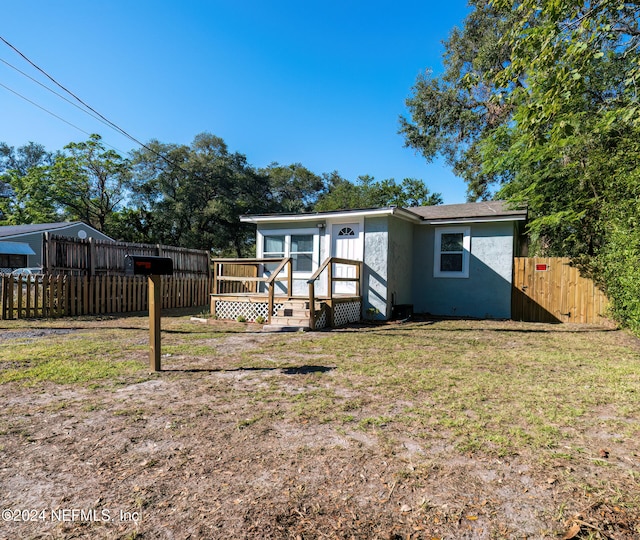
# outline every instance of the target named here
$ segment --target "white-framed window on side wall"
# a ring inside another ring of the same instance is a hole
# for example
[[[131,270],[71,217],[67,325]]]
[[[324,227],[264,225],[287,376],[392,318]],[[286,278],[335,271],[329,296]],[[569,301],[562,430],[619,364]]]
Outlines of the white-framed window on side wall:
[[[441,278],[469,278],[469,264],[471,244],[470,227],[444,227],[435,229],[434,266],[434,277]]]

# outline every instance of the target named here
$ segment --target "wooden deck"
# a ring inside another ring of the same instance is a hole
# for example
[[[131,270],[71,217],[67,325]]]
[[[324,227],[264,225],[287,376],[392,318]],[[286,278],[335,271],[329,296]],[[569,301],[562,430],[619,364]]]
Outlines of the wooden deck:
[[[309,279],[305,279],[308,290],[308,295],[292,294],[294,283],[291,258],[278,259],[223,259],[214,261],[214,282],[211,297],[211,314],[221,319],[255,321],[276,325],[291,326],[313,329],[338,326],[362,320],[361,276],[362,272],[362,262],[335,258],[328,258]],[[334,278],[333,264],[355,265],[355,278]],[[354,282],[356,294],[333,293],[337,282]],[[316,283],[321,285],[319,289],[327,294],[316,294]]]

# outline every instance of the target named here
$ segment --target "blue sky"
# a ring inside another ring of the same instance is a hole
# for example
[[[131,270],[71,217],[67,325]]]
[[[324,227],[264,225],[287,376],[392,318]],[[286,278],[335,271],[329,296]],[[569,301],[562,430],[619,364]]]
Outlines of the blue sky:
[[[0,35],[92,107],[143,143],[155,138],[164,143],[190,144],[196,134],[207,131],[223,138],[231,151],[245,154],[250,164],[260,168],[274,162],[285,164],[299,162],[317,174],[336,171],[349,180],[368,174],[381,179],[420,178],[448,204],[464,202],[466,185],[441,162],[430,164],[403,145],[403,138],[397,134],[400,115],[406,114],[405,103],[418,74],[427,69],[441,72],[442,42],[455,25],[460,25],[469,10],[464,0],[430,1],[272,1],[116,0],[104,1],[36,0],[3,3]],[[0,42],[0,83],[89,133],[97,133],[124,155],[137,145],[16,72],[8,63],[53,88],[53,84],[5,45]],[[58,150],[71,141],[84,141],[88,136],[0,86],[0,140],[16,147],[34,140],[50,150]]]

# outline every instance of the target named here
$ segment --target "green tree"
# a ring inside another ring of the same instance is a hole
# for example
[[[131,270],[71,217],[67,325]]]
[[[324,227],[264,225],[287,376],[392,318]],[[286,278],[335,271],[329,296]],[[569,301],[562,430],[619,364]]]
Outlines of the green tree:
[[[196,136],[191,145],[166,145],[154,140],[144,149],[134,153],[135,169],[131,212],[122,217],[128,223],[138,226],[137,232],[146,231],[149,241],[202,249],[210,249],[217,254],[231,254],[242,256],[250,254],[253,247],[255,232],[252,227],[240,223],[239,216],[243,214],[264,212],[270,209],[272,202],[268,177],[259,173],[248,164],[245,156],[239,153],[231,153],[222,139],[207,132]]]
[[[105,148],[99,135],[93,134],[87,142],[71,143],[65,147],[66,152],[58,155],[48,170],[48,177],[55,191],[55,200],[67,219],[80,220],[109,235],[109,223],[115,213],[122,205],[126,197],[126,191],[131,175],[131,166],[128,160],[121,157],[117,152]]]
[[[45,180],[48,168],[51,164],[54,156],[45,150],[44,146],[31,142],[19,148],[10,147],[4,143],[0,143],[0,220],[5,224],[22,224],[51,222],[61,219],[53,195],[53,188],[49,181]]]
[[[470,198],[491,196],[496,188],[498,197],[529,205],[529,228],[535,252],[556,255],[570,255],[602,283],[613,302],[616,314],[625,322],[640,328],[640,306],[637,301],[640,291],[637,257],[640,253],[637,164],[639,160],[640,108],[638,101],[640,30],[638,26],[640,7],[636,2],[561,0],[540,3],[533,0],[495,0],[491,3],[476,1],[462,31],[455,31],[446,43],[445,72],[441,78],[420,78],[408,103],[412,119],[402,124],[407,144],[421,151],[428,159],[441,152],[468,183]]]
[[[268,179],[272,207],[270,211],[288,213],[298,213],[311,211],[316,203],[318,198],[325,189],[325,183],[323,177],[312,172],[301,164],[297,163],[286,166],[277,163],[273,163],[257,172]]]
[[[510,91],[521,82],[511,80],[503,86],[496,85],[496,75],[510,59],[511,44],[501,39],[512,25],[513,14],[508,8],[498,8],[486,0],[471,0],[469,4],[473,9],[464,22],[462,28],[454,28],[444,44],[445,50],[443,57],[444,70],[441,76],[434,76],[430,70],[419,76],[406,103],[410,116],[400,118],[400,133],[405,137],[405,145],[418,151],[429,162],[442,155],[455,173],[467,182],[467,196],[470,201],[491,198],[496,186],[509,179],[509,171],[492,171],[489,175],[483,167],[480,145],[484,137],[497,127],[510,121],[513,107],[508,98]]]
[[[355,184],[342,178],[335,172],[329,179],[327,192],[321,195],[315,207],[315,211],[325,211],[385,207],[390,206],[405,207],[434,205],[443,203],[440,193],[431,193],[425,184],[421,180],[409,178],[404,179],[400,185],[393,179],[386,179],[377,183],[373,177],[368,175],[360,176]]]

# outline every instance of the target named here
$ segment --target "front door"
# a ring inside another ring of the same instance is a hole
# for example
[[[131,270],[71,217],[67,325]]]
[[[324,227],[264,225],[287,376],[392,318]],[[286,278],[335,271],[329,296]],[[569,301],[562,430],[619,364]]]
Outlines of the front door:
[[[333,224],[332,231],[333,247],[332,252],[334,257],[355,260],[362,260],[362,251],[358,223],[351,223],[347,224]],[[347,277],[352,278],[356,278],[356,271],[355,267],[351,265],[335,264],[333,273],[334,277],[341,278]],[[337,282],[334,286],[334,293],[339,294],[356,295],[356,286],[355,282]]]

